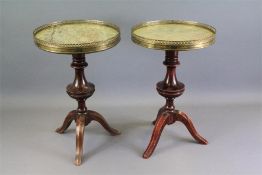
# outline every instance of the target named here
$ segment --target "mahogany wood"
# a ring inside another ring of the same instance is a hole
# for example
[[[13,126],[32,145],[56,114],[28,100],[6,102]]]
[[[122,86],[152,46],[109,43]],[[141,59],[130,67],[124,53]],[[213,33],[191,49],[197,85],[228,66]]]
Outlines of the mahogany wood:
[[[178,81],[176,75],[176,66],[180,64],[178,58],[178,51],[174,50],[165,50],[165,60],[163,63],[167,68],[166,76],[164,80],[157,83],[156,88],[159,94],[166,99],[166,103],[163,107],[158,110],[157,118],[152,122],[155,126],[152,134],[151,139],[142,157],[146,159],[152,155],[155,149],[160,138],[160,136],[166,124],[170,125],[177,121],[182,122],[187,128],[193,138],[201,144],[206,144],[209,142],[203,138],[196,130],[190,118],[186,114],[175,109],[174,100],[177,97],[181,96],[184,92],[185,88],[184,84]]]
[[[77,109],[70,112],[65,119],[61,127],[55,131],[61,134],[65,132],[65,131],[70,125],[74,119],[76,123],[76,148],[75,165],[81,165],[83,151],[84,129],[91,121],[96,121],[101,124],[104,128],[106,130],[112,135],[117,135],[121,133],[113,128],[109,126],[109,125],[106,121],[103,116],[98,113],[94,111],[88,110],[85,104],[86,99],[92,96],[95,90],[95,86],[91,83],[86,80],[84,72],[84,68],[88,65],[85,59],[85,54],[73,54],[73,61],[71,67],[75,69],[75,78],[73,82],[67,86],[67,92],[69,96],[77,100],[78,104]]]

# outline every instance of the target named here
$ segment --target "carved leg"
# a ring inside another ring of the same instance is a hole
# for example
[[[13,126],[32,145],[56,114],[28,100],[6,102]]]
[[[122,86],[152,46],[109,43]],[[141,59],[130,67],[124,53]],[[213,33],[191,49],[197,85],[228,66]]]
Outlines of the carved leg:
[[[176,119],[174,120],[177,120],[181,122],[185,125],[192,136],[193,138],[201,144],[208,144],[208,141],[201,136],[196,130],[190,118],[191,117],[189,117],[183,112],[176,110]]]
[[[157,120],[165,110],[165,106],[163,106],[163,107],[159,109],[156,119],[151,123],[153,124],[154,126]]]
[[[94,111],[88,110],[88,114],[87,114],[89,118],[90,116],[91,120],[94,120],[100,123],[104,128],[106,130],[112,135],[119,135],[120,133],[119,131],[113,128],[111,128],[104,118],[103,116],[98,113]]]
[[[144,158],[146,159],[150,157],[155,149],[158,142],[160,138],[162,132],[164,128],[167,123],[168,119],[171,116],[168,114],[163,114],[165,115],[161,115],[157,120],[154,128],[153,133],[151,137],[151,139],[147,148],[143,155],[143,159]]]
[[[79,166],[80,165],[81,165],[83,150],[84,131],[85,125],[85,117],[83,116],[79,116],[76,121],[76,148],[75,165]]]
[[[61,127],[56,129],[56,132],[61,134],[65,132],[65,130],[69,127],[71,123],[76,117],[76,115],[77,115],[75,110],[73,111],[71,111],[67,116],[64,121],[62,126]]]

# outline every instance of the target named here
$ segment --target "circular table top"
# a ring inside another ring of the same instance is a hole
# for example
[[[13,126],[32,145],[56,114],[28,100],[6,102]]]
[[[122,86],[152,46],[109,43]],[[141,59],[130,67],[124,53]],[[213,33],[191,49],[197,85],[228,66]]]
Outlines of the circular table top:
[[[151,21],[139,24],[133,27],[131,33],[133,42],[144,47],[149,48],[164,50],[186,50],[197,49],[207,47],[215,42],[216,29],[206,24],[196,22],[192,21],[165,20],[160,20],[158,21]]]
[[[120,30],[116,25],[96,20],[70,20],[66,21],[54,22],[49,24],[43,25],[35,29],[33,33],[34,39],[35,44],[41,49],[47,51],[57,53],[69,54],[86,53],[96,52],[108,49],[116,45],[120,40]]]

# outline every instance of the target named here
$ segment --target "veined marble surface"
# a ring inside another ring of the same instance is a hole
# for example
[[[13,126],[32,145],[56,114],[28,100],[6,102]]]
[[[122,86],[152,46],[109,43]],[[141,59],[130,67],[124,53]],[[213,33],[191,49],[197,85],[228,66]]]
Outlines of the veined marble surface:
[[[76,24],[67,24],[57,25],[51,26],[40,31],[35,36],[37,39],[56,44],[82,44],[95,42],[104,41],[109,39],[117,35],[118,31],[108,26],[98,24],[82,23],[78,23]]]
[[[166,41],[185,41],[200,40],[209,37],[213,36],[213,32],[209,30],[199,26],[184,24],[158,24],[156,25],[152,25],[140,28],[134,31],[134,34],[138,35],[147,39],[161,40]]]

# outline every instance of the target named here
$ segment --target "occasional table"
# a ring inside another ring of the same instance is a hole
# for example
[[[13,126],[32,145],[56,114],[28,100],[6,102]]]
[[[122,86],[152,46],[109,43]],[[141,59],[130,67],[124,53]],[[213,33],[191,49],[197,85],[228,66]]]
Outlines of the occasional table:
[[[156,88],[159,94],[166,99],[166,103],[159,111],[156,118],[153,122],[155,126],[149,143],[143,155],[143,158],[149,158],[154,151],[160,138],[162,131],[166,125],[170,125],[177,121],[183,122],[194,139],[201,144],[208,144],[207,140],[202,137],[196,130],[190,118],[185,113],[175,109],[174,103],[174,99],[182,95],[185,89],[185,85],[181,82],[177,80],[176,73],[176,67],[180,64],[178,58],[178,52],[194,49],[198,49],[207,47],[215,42],[216,29],[206,24],[190,21],[166,20],[161,20],[159,21],[151,21],[139,24],[133,27],[131,33],[133,42],[141,46],[148,48],[163,50],[165,51],[165,61],[162,63],[167,67],[167,71],[164,80],[157,83]]]
[[[55,131],[62,135],[74,119],[76,123],[76,148],[75,165],[81,165],[83,150],[84,128],[93,120],[99,123],[112,135],[118,135],[120,132],[112,128],[100,114],[92,110],[88,110],[85,104],[86,99],[93,95],[96,86],[85,79],[84,68],[88,65],[85,59],[85,54],[101,51],[114,47],[120,40],[120,33],[119,29],[116,25],[96,20],[70,20],[66,21],[56,22],[41,26],[34,30],[33,34],[35,44],[41,49],[50,52],[61,54],[71,54],[73,58],[73,61],[70,66],[75,69],[75,80],[65,88],[69,96],[77,100],[78,104],[77,109],[70,112],[66,117],[61,127]]]

